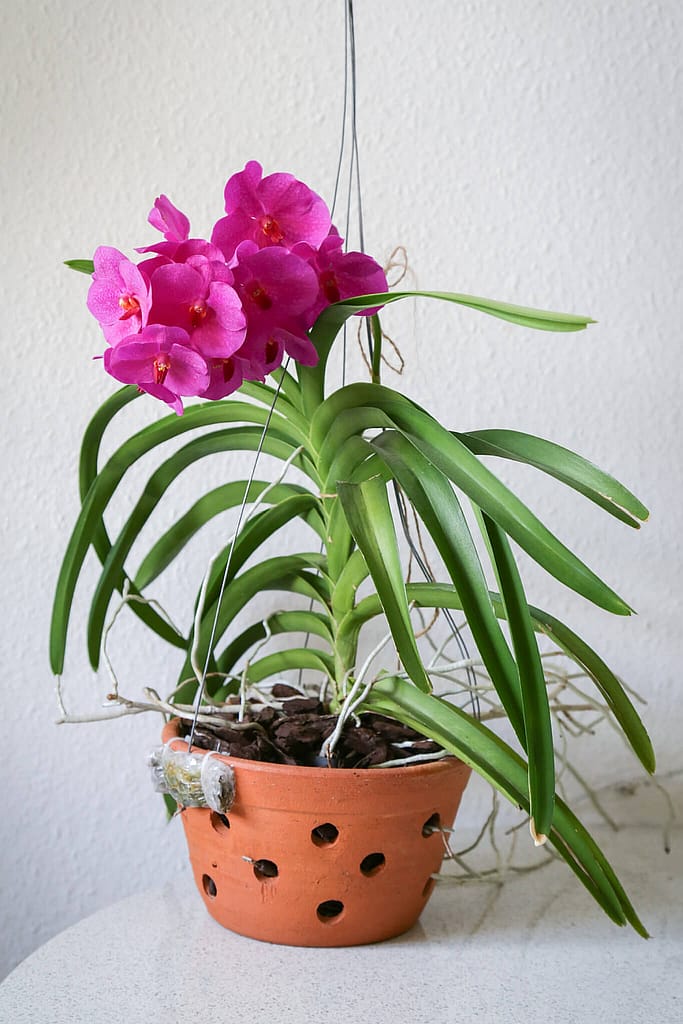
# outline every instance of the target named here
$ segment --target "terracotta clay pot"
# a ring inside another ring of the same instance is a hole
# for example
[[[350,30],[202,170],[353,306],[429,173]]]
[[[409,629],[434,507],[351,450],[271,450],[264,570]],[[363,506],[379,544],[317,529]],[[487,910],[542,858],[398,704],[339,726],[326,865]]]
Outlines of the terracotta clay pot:
[[[226,756],[221,757],[235,772],[236,799],[227,815],[221,815],[204,808],[186,808],[182,814],[195,882],[210,914],[225,928],[260,940],[298,946],[347,946],[373,942],[397,936],[415,924],[428,900],[444,854],[444,843],[438,827],[451,827],[471,770],[455,758],[396,768],[355,770],[275,765]],[[163,731],[164,743],[177,736],[178,722],[170,722]]]

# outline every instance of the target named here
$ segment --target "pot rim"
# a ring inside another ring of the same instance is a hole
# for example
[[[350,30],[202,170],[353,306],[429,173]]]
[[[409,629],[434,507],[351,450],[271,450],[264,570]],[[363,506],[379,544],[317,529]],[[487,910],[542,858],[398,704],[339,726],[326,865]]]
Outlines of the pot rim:
[[[288,773],[295,774],[301,778],[316,778],[320,780],[325,777],[368,778],[369,776],[386,779],[390,778],[395,779],[400,775],[411,776],[435,774],[458,767],[470,769],[469,765],[451,753],[438,760],[380,768],[333,768],[318,766],[294,765],[258,761],[233,755],[223,754],[193,745],[191,749],[194,754],[211,754],[235,769],[263,774],[277,772],[284,775]],[[173,718],[165,723],[162,733],[162,743],[172,743],[172,749],[187,749],[186,741],[178,736],[181,719]]]

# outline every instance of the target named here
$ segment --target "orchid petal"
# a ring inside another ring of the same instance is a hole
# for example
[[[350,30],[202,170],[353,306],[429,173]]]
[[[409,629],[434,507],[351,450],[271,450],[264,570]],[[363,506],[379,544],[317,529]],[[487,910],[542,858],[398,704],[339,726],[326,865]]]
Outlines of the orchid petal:
[[[148,217],[148,222],[163,234],[166,240],[172,242],[183,242],[188,238],[190,227],[189,219],[180,211],[174,205],[165,195],[160,195],[155,201],[154,205]]]

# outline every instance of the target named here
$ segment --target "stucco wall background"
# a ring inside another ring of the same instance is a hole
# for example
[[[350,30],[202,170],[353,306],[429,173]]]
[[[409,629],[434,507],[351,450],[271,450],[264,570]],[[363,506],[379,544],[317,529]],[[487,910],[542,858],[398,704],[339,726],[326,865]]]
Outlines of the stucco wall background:
[[[401,388],[461,430],[503,425],[543,435],[578,450],[618,476],[651,506],[653,520],[638,534],[532,472],[505,470],[537,512],[638,610],[636,618],[612,619],[536,571],[529,575],[532,600],[573,624],[649,702],[644,712],[665,774],[680,769],[681,542],[680,273],[682,250],[680,7],[675,1],[595,4],[589,0],[488,0],[484,2],[357,0],[359,124],[367,246],[382,262],[399,243],[408,250],[414,284],[593,315],[600,323],[579,335],[533,333],[465,311],[425,303],[390,313],[387,324],[407,360]],[[130,250],[155,236],[144,220],[155,196],[165,191],[204,232],[221,213],[224,180],[254,157],[269,171],[289,170],[331,199],[338,151],[343,82],[343,2],[300,0],[279,3],[208,0],[192,9],[179,0],[45,3],[29,0],[6,11],[0,53],[3,360],[2,557],[3,744],[0,975],[57,931],[116,898],[150,887],[186,868],[180,823],[169,825],[148,781],[143,755],[157,739],[157,720],[144,716],[102,725],[54,726],[57,710],[46,654],[52,588],[77,507],[76,457],[83,427],[113,386],[93,359],[103,345],[84,304],[88,280],[61,267],[64,258],[89,256],[99,243]],[[117,668],[128,696],[151,684],[162,692],[173,687],[175,664],[130,622],[118,627]],[[85,586],[80,590],[64,685],[70,711],[96,711],[109,685],[105,675],[92,679],[84,650]],[[638,777],[638,766],[609,729],[585,752],[590,778],[610,782]],[[208,540],[189,551],[189,566],[158,589],[170,612],[183,613],[182,584],[187,570],[194,588],[212,546]],[[191,501],[193,478],[170,494],[164,521]],[[149,422],[161,409],[138,401],[125,424]],[[474,797],[465,811],[475,820],[482,803]]]

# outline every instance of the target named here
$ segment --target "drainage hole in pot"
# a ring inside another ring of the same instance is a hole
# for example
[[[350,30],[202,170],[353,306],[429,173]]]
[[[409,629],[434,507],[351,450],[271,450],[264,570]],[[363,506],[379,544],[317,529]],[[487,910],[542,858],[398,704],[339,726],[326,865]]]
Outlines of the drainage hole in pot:
[[[333,844],[338,837],[339,831],[335,825],[328,822],[315,827],[311,832],[311,838],[313,843],[319,847]]]
[[[268,879],[277,877],[279,873],[278,867],[273,861],[265,859],[261,859],[253,862],[253,870],[254,874],[259,881],[263,881]]]
[[[366,876],[370,877],[377,874],[385,865],[386,860],[384,854],[378,852],[367,855],[362,861],[360,865],[361,872]]]
[[[422,827],[422,834],[426,839],[436,832],[441,831],[441,819],[439,813],[434,813],[425,822]]]
[[[429,877],[426,882],[423,889],[422,894],[423,898],[428,898],[435,886],[435,878]]]
[[[208,897],[215,898],[217,894],[217,888],[213,879],[207,874],[203,874],[202,879],[202,883],[204,890]]]
[[[224,814],[211,811],[210,822],[213,829],[219,834],[231,829],[229,818]]]
[[[344,905],[341,901],[335,900],[328,900],[319,904],[317,908],[317,916],[322,923],[327,923],[337,918],[341,914],[344,909]]]

